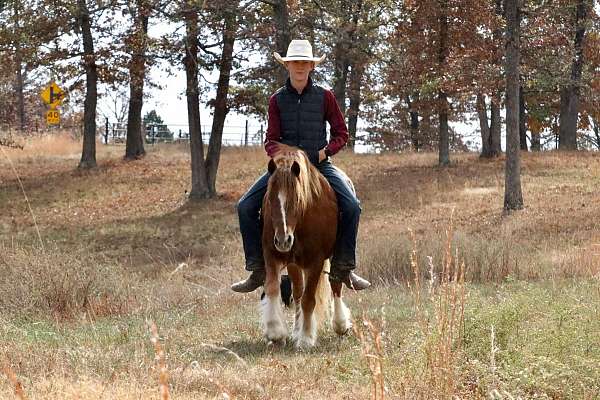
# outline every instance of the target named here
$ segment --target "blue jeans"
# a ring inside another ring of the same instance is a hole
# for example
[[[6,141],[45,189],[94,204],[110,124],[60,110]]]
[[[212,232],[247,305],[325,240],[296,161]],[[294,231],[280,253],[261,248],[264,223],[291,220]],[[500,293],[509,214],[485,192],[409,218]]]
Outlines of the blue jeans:
[[[327,180],[335,192],[337,198],[339,217],[337,238],[333,256],[331,262],[333,272],[351,271],[356,267],[356,243],[361,210],[360,203],[352,187],[347,181],[345,177],[330,161],[326,160],[315,166]],[[264,269],[264,261],[262,251],[262,229],[260,215],[263,198],[267,189],[269,176],[268,172],[260,177],[239,201],[237,206],[241,233],[246,261],[246,270],[251,271]]]

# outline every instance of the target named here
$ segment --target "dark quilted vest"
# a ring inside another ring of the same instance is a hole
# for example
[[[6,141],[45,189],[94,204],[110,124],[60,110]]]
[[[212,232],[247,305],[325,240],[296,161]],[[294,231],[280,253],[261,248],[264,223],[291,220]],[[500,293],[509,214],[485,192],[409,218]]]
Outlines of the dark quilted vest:
[[[326,123],[324,116],[324,111],[325,89],[312,83],[312,79],[309,78],[309,83],[300,96],[292,86],[289,79],[284,87],[280,88],[276,93],[276,99],[278,107],[280,111],[281,131],[281,136],[280,141],[285,144],[299,147],[307,152],[311,161],[318,151],[327,145]]]

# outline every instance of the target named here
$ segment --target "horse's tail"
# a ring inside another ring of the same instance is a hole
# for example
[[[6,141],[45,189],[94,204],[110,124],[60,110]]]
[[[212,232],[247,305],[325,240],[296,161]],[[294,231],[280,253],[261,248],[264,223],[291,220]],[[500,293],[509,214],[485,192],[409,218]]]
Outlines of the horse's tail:
[[[329,281],[330,263],[329,259],[325,259],[323,267],[323,271],[320,276],[315,295],[315,299],[316,303],[314,312],[317,320],[317,326],[321,326],[322,322],[329,320],[331,316],[331,287]]]

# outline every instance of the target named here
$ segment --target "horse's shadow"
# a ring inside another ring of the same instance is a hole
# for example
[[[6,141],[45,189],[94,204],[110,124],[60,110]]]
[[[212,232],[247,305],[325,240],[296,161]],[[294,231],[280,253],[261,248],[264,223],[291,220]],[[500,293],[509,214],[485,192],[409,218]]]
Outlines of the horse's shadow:
[[[296,348],[292,340],[289,336],[285,344],[277,344],[269,343],[263,338],[237,340],[226,343],[223,346],[242,358],[253,358],[276,354],[292,355],[299,354],[336,354],[358,344],[357,339],[352,335],[347,335],[340,337],[330,330],[324,330],[320,335],[316,346],[312,348],[300,350]]]

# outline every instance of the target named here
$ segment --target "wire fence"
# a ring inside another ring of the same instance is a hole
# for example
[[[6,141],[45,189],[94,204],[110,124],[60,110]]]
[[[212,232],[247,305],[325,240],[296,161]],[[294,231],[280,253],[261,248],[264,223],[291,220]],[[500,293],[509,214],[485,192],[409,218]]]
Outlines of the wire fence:
[[[265,129],[263,125],[252,124],[247,120],[244,125],[225,125],[223,129],[222,144],[226,146],[262,146],[265,135]],[[147,144],[166,143],[184,143],[189,142],[188,124],[152,123],[154,124],[143,124],[142,129],[145,134],[145,140]],[[104,128],[102,131],[101,141],[105,144],[124,144],[126,140],[127,127],[125,122],[111,122],[106,119]],[[202,138],[203,143],[207,144],[210,138],[212,125],[201,125]]]

